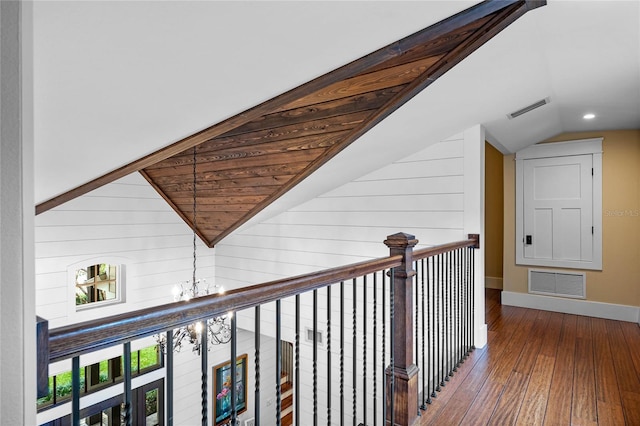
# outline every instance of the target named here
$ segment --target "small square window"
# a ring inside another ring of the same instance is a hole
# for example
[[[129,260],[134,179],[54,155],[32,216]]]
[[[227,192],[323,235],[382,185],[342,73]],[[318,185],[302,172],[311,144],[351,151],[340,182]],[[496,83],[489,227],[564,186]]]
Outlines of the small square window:
[[[104,263],[99,263],[75,270],[75,305],[78,310],[86,307],[117,302],[122,301],[119,267],[116,265]]]

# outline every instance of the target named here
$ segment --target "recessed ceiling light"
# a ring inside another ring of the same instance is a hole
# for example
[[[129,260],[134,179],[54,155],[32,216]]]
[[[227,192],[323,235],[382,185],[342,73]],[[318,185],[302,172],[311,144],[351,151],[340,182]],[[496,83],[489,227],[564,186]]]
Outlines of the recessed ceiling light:
[[[591,113],[588,113],[583,116],[583,119],[587,120],[591,120],[591,119],[595,118],[595,114]]]

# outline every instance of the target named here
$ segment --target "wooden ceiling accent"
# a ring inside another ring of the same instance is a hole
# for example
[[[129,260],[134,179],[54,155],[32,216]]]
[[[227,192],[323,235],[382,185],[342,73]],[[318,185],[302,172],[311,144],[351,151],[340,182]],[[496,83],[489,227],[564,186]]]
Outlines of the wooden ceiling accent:
[[[196,152],[197,234],[211,247],[309,175],[366,132],[527,11],[543,5],[544,1],[501,1],[486,1],[276,97],[240,114],[184,139],[36,207],[37,214],[135,171],[139,172],[193,229],[193,148]]]

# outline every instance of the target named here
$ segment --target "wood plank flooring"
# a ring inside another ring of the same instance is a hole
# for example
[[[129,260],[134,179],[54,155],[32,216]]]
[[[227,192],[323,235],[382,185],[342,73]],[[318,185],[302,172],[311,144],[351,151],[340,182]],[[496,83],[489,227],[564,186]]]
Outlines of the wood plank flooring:
[[[640,425],[640,328],[637,324],[500,305],[500,291],[486,289],[486,320],[488,328],[488,345],[475,351],[421,415],[420,425]]]

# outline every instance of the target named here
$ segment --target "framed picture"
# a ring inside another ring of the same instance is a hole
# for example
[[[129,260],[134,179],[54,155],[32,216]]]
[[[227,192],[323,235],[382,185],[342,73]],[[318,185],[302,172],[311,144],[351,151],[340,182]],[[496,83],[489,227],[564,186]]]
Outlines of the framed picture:
[[[214,420],[214,424],[219,425],[228,420],[231,416],[231,387],[232,383],[231,376],[231,363],[227,362],[213,367],[213,379],[214,391],[213,396]],[[247,354],[243,354],[236,359],[235,401],[236,415],[246,411],[247,407]]]

